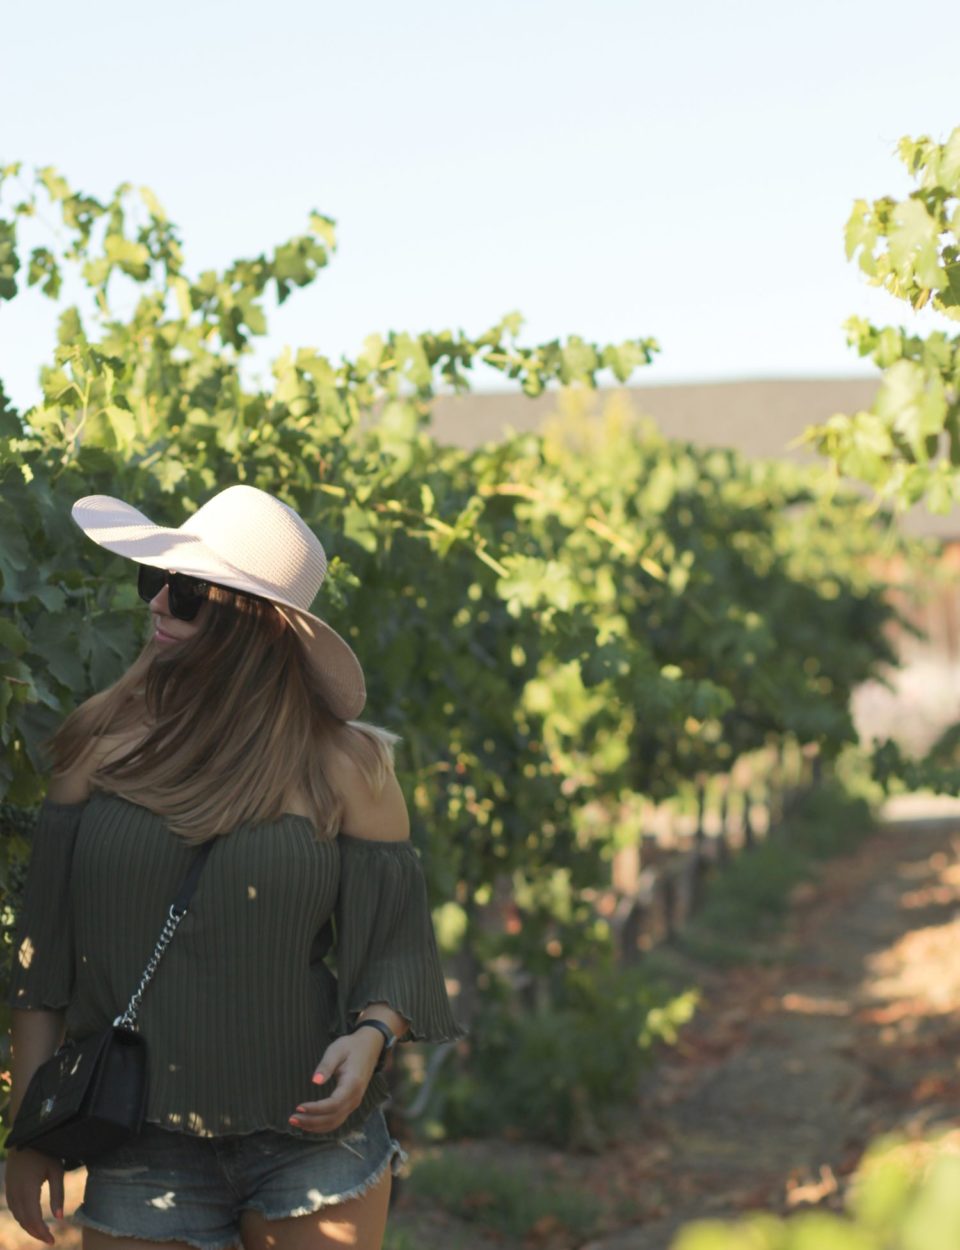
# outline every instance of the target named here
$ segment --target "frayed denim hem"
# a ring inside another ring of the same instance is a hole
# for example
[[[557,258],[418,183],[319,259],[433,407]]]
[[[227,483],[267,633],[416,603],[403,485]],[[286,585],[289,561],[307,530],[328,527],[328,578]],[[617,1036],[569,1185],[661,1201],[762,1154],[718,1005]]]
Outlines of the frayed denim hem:
[[[143,1235],[109,1226],[93,1219],[78,1209],[70,1218],[74,1224],[115,1237],[156,1243],[166,1241],[184,1243],[195,1247],[199,1250],[242,1250],[242,1242],[238,1237],[228,1241],[208,1242],[200,1241],[182,1233],[169,1237],[162,1237],[155,1234]]]
[[[361,1196],[379,1183],[389,1166],[394,1177],[399,1174],[408,1161],[408,1155],[396,1140],[391,1138],[388,1152],[384,1159],[366,1179],[350,1189],[334,1195],[321,1194],[318,1190],[311,1191],[308,1196],[311,1203],[294,1209],[279,1211],[267,1211],[260,1204],[250,1203],[238,1209],[238,1214],[248,1210],[254,1210],[268,1221],[272,1221],[314,1214],[323,1209],[340,1204]]]

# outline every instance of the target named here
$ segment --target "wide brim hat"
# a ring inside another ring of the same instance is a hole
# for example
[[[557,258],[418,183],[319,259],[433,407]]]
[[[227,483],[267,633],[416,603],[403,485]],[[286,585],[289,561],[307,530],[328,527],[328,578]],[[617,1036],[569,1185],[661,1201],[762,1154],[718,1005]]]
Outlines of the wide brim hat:
[[[326,575],[327,560],[323,545],[294,509],[266,492],[244,483],[225,488],[205,503],[177,529],[158,525],[130,504],[105,494],[81,497],[72,507],[71,517],[90,539],[107,550],[142,564],[187,574],[268,599],[297,634],[315,671],[331,711],[344,721],[359,715],[366,701],[365,680],[359,660],[344,639],[319,617],[309,611]]]

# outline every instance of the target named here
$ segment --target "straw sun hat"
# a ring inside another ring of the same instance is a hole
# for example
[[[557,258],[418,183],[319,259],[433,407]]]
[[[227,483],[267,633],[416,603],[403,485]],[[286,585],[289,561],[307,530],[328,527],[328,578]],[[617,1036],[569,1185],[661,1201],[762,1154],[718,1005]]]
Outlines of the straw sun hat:
[[[325,551],[317,537],[293,509],[264,491],[243,483],[221,490],[176,529],[157,525],[134,507],[112,496],[92,495],[80,499],[72,507],[72,519],[100,547],[138,563],[194,576],[268,599],[296,633],[317,673],[331,710],[343,720],[355,718],[364,706],[366,695],[363,671],[353,650],[336,631],[308,610],[319,590],[328,567]]]

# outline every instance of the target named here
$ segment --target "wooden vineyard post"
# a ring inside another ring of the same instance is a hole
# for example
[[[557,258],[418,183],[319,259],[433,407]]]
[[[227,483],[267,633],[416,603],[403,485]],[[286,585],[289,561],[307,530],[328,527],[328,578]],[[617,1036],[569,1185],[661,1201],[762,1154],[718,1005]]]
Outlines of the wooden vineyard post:
[[[776,745],[774,755],[774,763],[768,778],[768,792],[769,828],[771,833],[780,830],[786,814],[785,787],[785,755],[783,739],[779,739]]]
[[[619,932],[619,955],[622,963],[629,966],[637,963],[641,957],[641,940],[646,929],[647,909],[639,896],[621,898],[617,910],[621,915],[615,914],[614,919]]]
[[[676,906],[677,894],[674,875],[668,870],[664,869],[658,874],[657,883],[663,921],[663,932],[664,940],[670,941],[676,936],[677,928]]]
[[[698,777],[696,786],[697,813],[693,852],[688,869],[689,878],[685,892],[687,896],[686,913],[684,920],[698,908],[702,899],[703,883],[707,870],[705,821],[706,799],[706,785],[703,777]]]
[[[720,779],[720,805],[719,812],[720,828],[717,835],[717,863],[720,868],[725,867],[730,860],[730,847],[727,839],[729,810],[729,778],[725,777]]]
[[[823,759],[818,749],[814,754],[812,760],[812,788],[815,789],[819,788],[823,781]]]
[[[755,848],[756,844],[756,832],[753,825],[753,821],[751,809],[751,795],[749,785],[743,792],[744,803],[743,814],[743,827],[744,849],[751,850]]]

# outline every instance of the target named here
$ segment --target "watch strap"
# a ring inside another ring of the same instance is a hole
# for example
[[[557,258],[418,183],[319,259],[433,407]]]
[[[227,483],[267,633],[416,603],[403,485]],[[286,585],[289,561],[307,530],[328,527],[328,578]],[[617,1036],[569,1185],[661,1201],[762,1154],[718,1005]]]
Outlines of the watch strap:
[[[393,1048],[396,1042],[396,1036],[386,1023],[374,1018],[368,1018],[357,1021],[350,1031],[352,1033],[363,1027],[371,1027],[380,1032],[384,1040],[384,1044],[374,1069],[375,1073],[383,1068],[388,1054]]]

